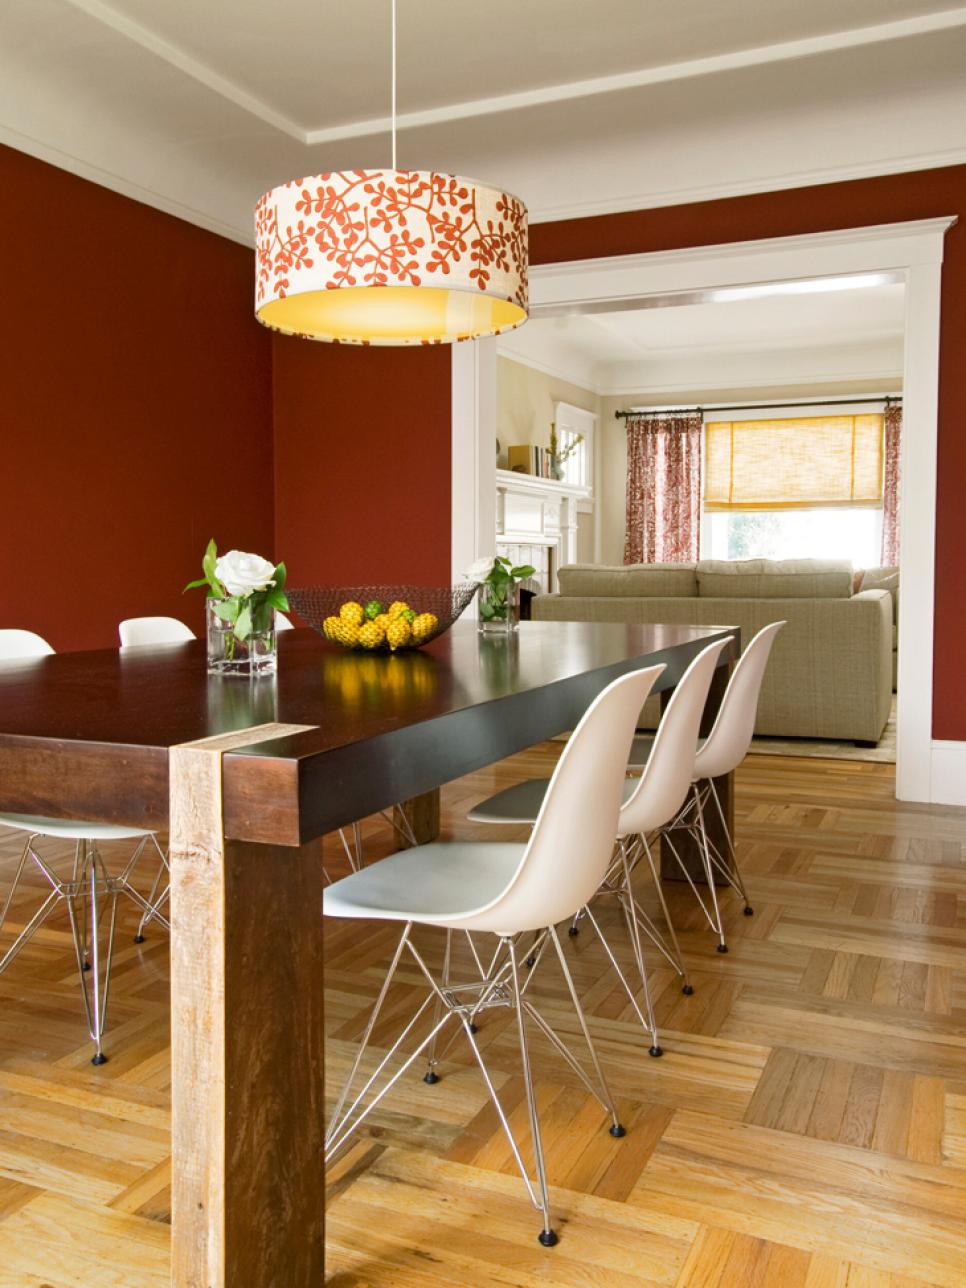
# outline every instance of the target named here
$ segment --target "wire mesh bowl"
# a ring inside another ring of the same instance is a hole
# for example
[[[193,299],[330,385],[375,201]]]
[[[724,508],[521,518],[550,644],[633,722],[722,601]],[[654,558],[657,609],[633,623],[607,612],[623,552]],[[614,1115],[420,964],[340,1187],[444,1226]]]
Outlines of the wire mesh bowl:
[[[476,583],[466,581],[447,587],[391,585],[336,587],[319,586],[285,590],[290,604],[307,624],[331,641],[349,649],[371,652],[393,652],[420,647],[444,633],[467,607],[477,590]]]

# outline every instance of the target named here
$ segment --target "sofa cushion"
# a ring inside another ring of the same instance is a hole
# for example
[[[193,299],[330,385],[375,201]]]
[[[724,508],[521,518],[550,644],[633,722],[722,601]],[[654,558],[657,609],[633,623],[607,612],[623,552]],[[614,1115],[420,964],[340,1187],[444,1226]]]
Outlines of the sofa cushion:
[[[694,564],[638,564],[614,566],[572,564],[560,568],[558,578],[561,594],[569,596],[640,597],[694,597],[698,594]]]
[[[850,561],[805,559],[785,560],[754,559],[742,561],[707,560],[698,562],[696,569],[699,596],[723,598],[850,598],[852,594],[852,569]]]
[[[891,592],[893,603],[893,619],[897,624],[898,612],[899,582],[899,570],[897,566],[885,566],[867,569],[863,572],[860,590],[884,589]]]

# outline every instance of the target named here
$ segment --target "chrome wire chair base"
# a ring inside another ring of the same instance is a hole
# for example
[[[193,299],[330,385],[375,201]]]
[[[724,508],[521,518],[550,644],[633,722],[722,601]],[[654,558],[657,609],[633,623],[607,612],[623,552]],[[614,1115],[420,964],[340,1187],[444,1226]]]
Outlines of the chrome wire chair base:
[[[431,1086],[440,1080],[436,1068],[460,1033],[467,1039],[534,1209],[543,1217],[539,1240],[547,1248],[559,1241],[553,1227],[534,1087],[527,1029],[536,1026],[611,1118],[609,1133],[617,1139],[626,1133],[620,1121],[555,927],[546,928],[529,950],[538,963],[548,946],[552,944],[587,1048],[593,1072],[593,1078],[527,996],[533,973],[521,980],[519,936],[500,937],[488,965],[483,966],[471,935],[467,935],[478,977],[456,982],[452,980],[452,930],[447,930],[442,969],[438,980],[411,939],[413,923],[406,923],[349,1072],[332,1113],[325,1143],[326,1163],[337,1155],[397,1082],[422,1057],[429,1063],[424,1080]],[[475,1037],[477,1015],[496,1006],[514,1011],[534,1160],[534,1176],[529,1171]],[[427,995],[369,1077],[355,1090],[356,1081],[375,1026],[404,952],[408,953],[429,985]],[[417,1044],[391,1073],[389,1068],[411,1040]],[[440,1038],[453,1019],[458,1023],[441,1051]],[[420,1022],[433,1009],[426,1034]]]
[[[151,834],[140,842],[124,870],[116,880],[120,891],[127,895],[143,911],[133,942],[140,944],[145,942],[144,930],[151,921],[155,921],[166,930],[170,931],[170,920],[162,911],[170,898],[170,873],[168,857],[155,835]],[[147,898],[143,897],[133,884],[131,879],[138,861],[150,841],[160,860]]]
[[[38,836],[27,836],[12,883],[0,912],[0,932],[2,932],[29,859],[35,865],[50,887],[46,896],[0,958],[0,973],[11,963],[61,903],[66,904],[89,1035],[96,1048],[91,1063],[99,1066],[107,1062],[103,1046],[111,978],[118,896],[122,894],[132,898],[141,908],[146,918],[155,918],[167,926],[164,916],[132,886],[131,876],[148,839],[157,839],[144,837],[119,877],[108,874],[95,841],[79,839],[75,844],[73,864],[69,878],[59,877],[34,847]]]
[[[351,824],[350,830],[352,839],[351,845],[345,828],[338,828],[338,834],[351,871],[356,873],[366,865],[361,823],[357,821]],[[416,846],[418,842],[409,820],[401,810],[397,819],[396,814],[381,809],[379,816],[390,825],[397,836],[401,838],[405,845]],[[323,867],[326,884],[332,884],[332,879]]]
[[[753,915],[718,792],[712,779],[692,784],[689,794],[678,815],[661,833],[694,895],[711,929],[719,938],[718,953],[728,953],[724,923],[715,878],[720,877],[742,899],[744,916]],[[671,833],[676,830],[684,830],[690,834],[698,846],[708,890],[707,897],[701,893],[673,842]],[[705,809],[710,799],[714,802],[726,843],[729,861],[720,852],[711,839],[705,821]]]

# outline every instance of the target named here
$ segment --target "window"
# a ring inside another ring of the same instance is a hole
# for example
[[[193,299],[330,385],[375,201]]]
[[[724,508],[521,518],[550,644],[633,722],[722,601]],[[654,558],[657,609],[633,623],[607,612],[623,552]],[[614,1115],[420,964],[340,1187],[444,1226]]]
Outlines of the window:
[[[838,508],[721,512],[707,514],[702,552],[705,558],[735,560],[756,558],[785,559],[795,558],[850,559],[855,568],[875,567],[880,563],[882,509],[842,507]]]
[[[850,559],[855,567],[874,567],[880,560],[883,493],[883,415],[863,409],[852,415],[834,407],[806,410],[823,413],[773,420],[749,410],[742,419],[726,421],[708,418],[705,427],[703,547],[705,557],[726,559],[811,557]]]
[[[564,463],[563,468],[564,481],[571,484],[588,487],[593,494],[594,484],[594,440],[597,417],[592,413],[563,402],[557,402],[554,406],[558,448],[562,452],[582,435],[582,440]]]

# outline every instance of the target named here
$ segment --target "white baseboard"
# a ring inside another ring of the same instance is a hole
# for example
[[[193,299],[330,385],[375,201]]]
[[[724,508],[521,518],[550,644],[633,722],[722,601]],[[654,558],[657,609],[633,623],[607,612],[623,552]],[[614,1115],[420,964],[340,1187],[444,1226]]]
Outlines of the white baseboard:
[[[933,740],[931,744],[931,788],[930,795],[932,803],[949,805],[966,806],[966,741],[955,741]]]

